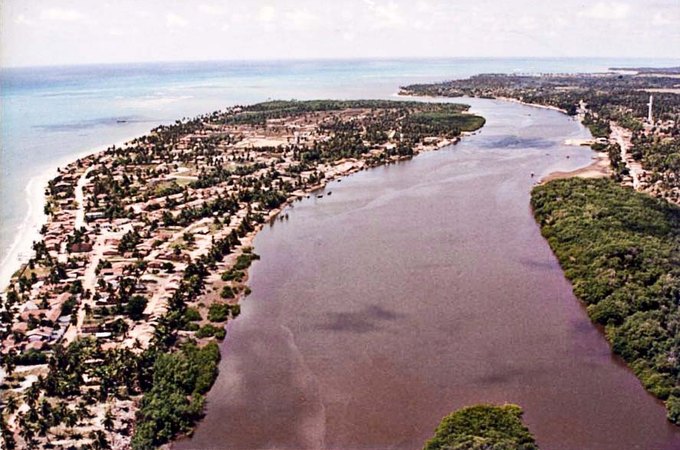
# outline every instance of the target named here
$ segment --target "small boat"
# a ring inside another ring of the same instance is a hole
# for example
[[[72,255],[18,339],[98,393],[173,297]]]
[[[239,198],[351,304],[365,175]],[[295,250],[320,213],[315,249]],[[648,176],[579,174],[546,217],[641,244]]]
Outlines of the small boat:
[[[323,198],[323,195],[317,195],[317,198]]]
[[[535,172],[531,172],[530,176],[533,178],[535,174],[533,173]]]
[[[329,196],[333,193],[330,191],[326,194]]]

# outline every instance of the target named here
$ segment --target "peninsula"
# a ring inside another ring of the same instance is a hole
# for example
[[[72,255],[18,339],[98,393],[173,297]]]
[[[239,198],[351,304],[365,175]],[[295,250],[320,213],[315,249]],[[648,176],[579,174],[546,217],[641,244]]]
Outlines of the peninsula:
[[[292,201],[314,194],[333,180],[363,169],[410,158],[419,153],[456,143],[462,134],[483,127],[484,118],[467,113],[467,105],[444,103],[324,100],[320,101],[275,101],[248,106],[240,106],[155,128],[149,134],[68,164],[47,186],[45,210],[49,219],[42,229],[42,239],[33,245],[34,257],[16,272],[8,289],[2,294],[0,334],[2,341],[2,432],[5,448],[153,448],[190,431],[203,412],[204,396],[215,380],[220,353],[216,342],[225,337],[225,323],[240,314],[239,300],[248,294],[247,269],[256,256],[250,243],[258,230]]]

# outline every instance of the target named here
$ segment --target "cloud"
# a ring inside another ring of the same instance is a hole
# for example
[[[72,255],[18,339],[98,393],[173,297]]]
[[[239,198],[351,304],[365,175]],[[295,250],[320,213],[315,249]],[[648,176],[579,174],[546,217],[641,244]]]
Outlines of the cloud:
[[[672,25],[677,26],[680,22],[680,14],[676,13],[663,12],[656,12],[652,19],[652,24],[656,26],[663,26]]]
[[[273,6],[269,5],[265,5],[260,8],[258,15],[258,20],[259,20],[263,22],[271,22],[275,19],[276,15],[276,10]]]
[[[219,5],[203,3],[199,5],[198,10],[199,12],[210,15],[224,15],[228,13],[227,9]]]
[[[290,11],[285,13],[286,24],[291,28],[300,30],[304,30],[312,28],[317,24],[319,20],[317,16],[305,9],[298,9],[300,10]]]
[[[127,33],[124,29],[115,27],[113,27],[108,29],[107,33],[112,36],[117,37],[121,37],[126,35]]]
[[[85,19],[84,15],[78,11],[69,9],[49,8],[41,12],[40,17],[42,20],[71,22],[80,21]]]
[[[582,16],[596,19],[611,20],[618,20],[626,18],[629,14],[631,10],[630,5],[619,2],[599,2],[594,4],[581,13]]]
[[[375,24],[377,28],[399,28],[406,24],[406,20],[397,4],[391,2],[385,5],[379,4],[372,0],[364,0],[364,2],[375,15]]]
[[[188,25],[188,21],[181,16],[174,13],[170,12],[166,14],[166,26],[169,28],[183,28]]]
[[[31,26],[35,25],[35,21],[28,18],[23,14],[19,14],[14,20],[15,23],[20,25],[24,25]]]

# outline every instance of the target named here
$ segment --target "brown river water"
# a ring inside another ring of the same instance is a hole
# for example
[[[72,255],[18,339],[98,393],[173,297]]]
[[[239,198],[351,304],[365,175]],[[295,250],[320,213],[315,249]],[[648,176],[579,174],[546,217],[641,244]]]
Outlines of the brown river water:
[[[266,227],[255,239],[255,250],[263,257],[250,268],[252,293],[243,303],[241,316],[229,324],[218,378],[208,397],[206,415],[192,438],[173,445],[180,449],[420,449],[444,415],[463,406],[483,402],[520,404],[542,450],[667,450],[680,448],[680,430],[666,422],[664,406],[644,391],[635,376],[611,352],[603,334],[591,324],[534,221],[529,207],[530,189],[540,175],[587,165],[593,153],[586,147],[564,147],[563,140],[589,136],[579,123],[555,111],[491,100],[465,99],[488,123],[479,134],[465,138],[458,145],[420,155],[411,161],[362,172],[327,185],[325,197],[302,200],[286,210],[290,219]]]

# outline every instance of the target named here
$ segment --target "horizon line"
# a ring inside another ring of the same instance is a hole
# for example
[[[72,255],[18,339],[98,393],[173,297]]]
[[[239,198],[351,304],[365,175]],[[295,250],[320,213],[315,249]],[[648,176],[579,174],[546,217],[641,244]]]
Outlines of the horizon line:
[[[166,60],[136,61],[102,62],[69,63],[13,65],[0,65],[0,71],[11,69],[34,69],[104,66],[141,65],[168,64],[190,64],[213,63],[286,62],[344,61],[386,61],[409,60],[462,60],[485,59],[489,60],[500,59],[512,60],[528,59],[543,60],[547,59],[564,60],[574,60],[578,59],[585,60],[609,59],[616,60],[672,60],[680,63],[680,56],[651,57],[647,56],[389,56],[359,56],[355,57],[342,56],[338,57],[304,57],[280,58],[258,57],[246,59],[242,58],[226,59]]]

